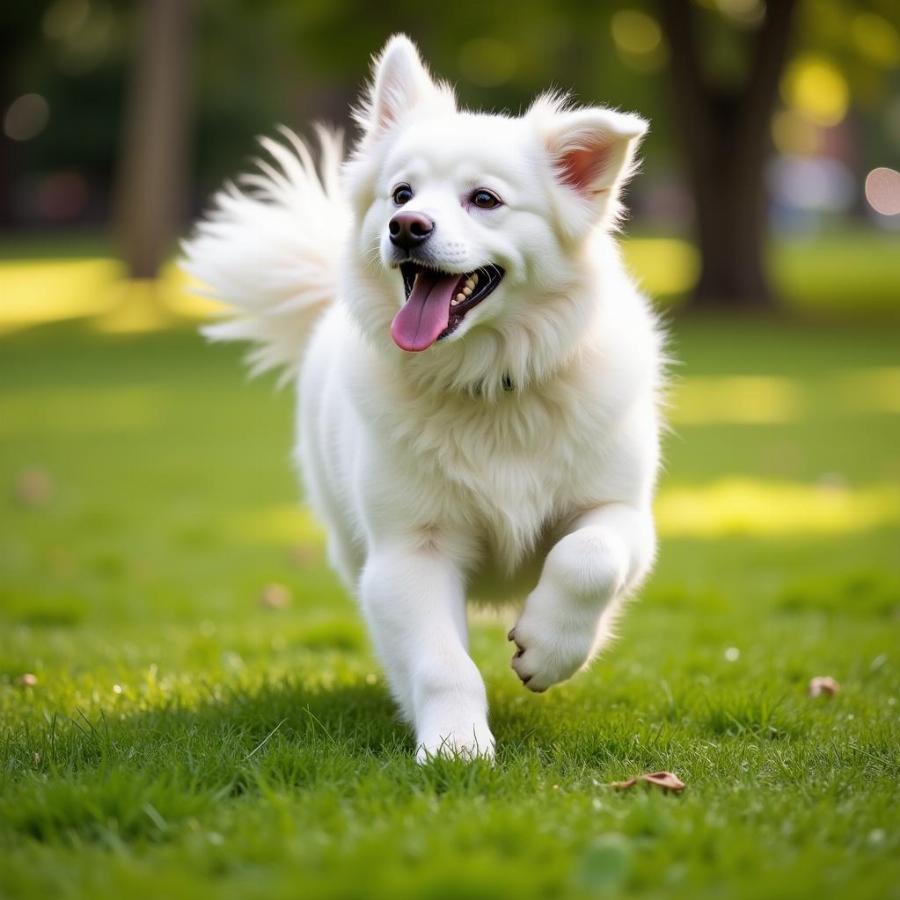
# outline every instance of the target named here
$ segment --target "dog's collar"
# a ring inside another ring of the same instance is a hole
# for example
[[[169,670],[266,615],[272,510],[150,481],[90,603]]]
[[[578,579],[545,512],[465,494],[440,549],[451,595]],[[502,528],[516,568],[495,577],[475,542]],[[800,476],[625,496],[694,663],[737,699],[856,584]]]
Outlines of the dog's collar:
[[[502,377],[501,381],[502,387],[505,392],[513,392],[515,389],[515,384],[510,374],[506,372]],[[482,396],[484,392],[483,385],[483,381],[478,381],[472,389],[472,393],[476,396]]]

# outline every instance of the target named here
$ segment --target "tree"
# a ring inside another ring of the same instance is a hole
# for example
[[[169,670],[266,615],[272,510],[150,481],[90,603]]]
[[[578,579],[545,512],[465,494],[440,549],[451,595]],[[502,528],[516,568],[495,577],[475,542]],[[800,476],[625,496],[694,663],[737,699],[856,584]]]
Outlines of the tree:
[[[693,300],[697,306],[727,308],[763,308],[774,303],[764,264],[767,206],[764,177],[770,139],[770,123],[776,102],[779,82],[789,51],[796,0],[768,0],[764,17],[752,36],[749,61],[743,83],[723,85],[704,71],[691,0],[660,0],[660,18],[671,54],[670,83],[675,119],[673,123],[686,164],[686,172],[695,201],[697,236],[703,267]]]
[[[122,163],[117,184],[118,220],[123,257],[131,278],[153,279],[177,235],[185,209],[190,71],[190,0],[144,0],[138,22],[137,49],[127,110]]]

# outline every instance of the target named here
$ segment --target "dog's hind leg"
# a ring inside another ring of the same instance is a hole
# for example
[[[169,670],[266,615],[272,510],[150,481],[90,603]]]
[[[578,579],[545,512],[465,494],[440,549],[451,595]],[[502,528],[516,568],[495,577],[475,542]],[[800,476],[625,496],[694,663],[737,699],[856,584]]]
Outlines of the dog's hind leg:
[[[650,569],[655,551],[655,535],[651,511],[620,503],[609,503],[596,508],[581,516],[572,530],[555,545],[547,556],[538,584],[526,600],[521,616],[508,636],[518,646],[511,665],[524,684],[532,691],[539,692],[569,677],[589,662],[611,635],[611,626],[623,598],[636,587]]]
[[[360,579],[360,601],[394,694],[415,731],[418,761],[423,762],[434,756],[493,757],[494,740],[488,726],[486,693],[483,680],[467,651],[467,628],[463,578],[458,566],[434,549],[410,546],[401,541],[380,545],[371,552]]]

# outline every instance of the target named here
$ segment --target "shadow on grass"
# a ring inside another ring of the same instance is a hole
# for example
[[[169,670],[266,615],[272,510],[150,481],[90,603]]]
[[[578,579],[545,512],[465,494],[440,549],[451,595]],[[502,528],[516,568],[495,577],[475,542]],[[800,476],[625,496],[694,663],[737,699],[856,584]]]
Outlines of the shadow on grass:
[[[240,685],[209,688],[209,696],[188,701],[175,696],[162,706],[119,715],[102,710],[55,716],[0,735],[4,769],[0,779],[0,831],[22,838],[76,846],[83,841],[113,848],[123,843],[167,841],[230,807],[238,811],[245,800],[279,806],[302,795],[305,803],[371,806],[451,793],[455,796],[515,796],[548,777],[548,769],[575,773],[610,768],[613,773],[660,760],[658,751],[634,742],[633,732],[618,721],[607,723],[595,716],[585,729],[573,729],[570,718],[559,719],[552,708],[498,696],[492,720],[502,745],[497,765],[440,759],[423,768],[414,762],[413,742],[383,684],[362,682],[309,684],[298,680],[252,687]]]
[[[314,687],[288,682],[250,690],[239,686],[211,689],[209,698],[190,703],[175,697],[163,706],[118,716],[105,711],[47,716],[45,721],[0,736],[5,771],[0,779],[0,820],[6,829],[41,840],[76,839],[114,843],[119,840],[167,838],[174,824],[192,819],[222,801],[252,792],[286,791],[329,784],[352,787],[362,775],[392,760],[411,760],[411,742],[382,686],[361,683]]]

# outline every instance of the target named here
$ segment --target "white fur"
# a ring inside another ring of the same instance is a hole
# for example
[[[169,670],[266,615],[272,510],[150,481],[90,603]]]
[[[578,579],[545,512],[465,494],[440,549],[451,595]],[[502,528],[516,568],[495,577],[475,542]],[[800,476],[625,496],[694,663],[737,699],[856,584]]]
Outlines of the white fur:
[[[233,318],[210,329],[212,336],[258,341],[257,365],[300,365],[297,452],[310,501],[327,528],[330,559],[347,586],[357,594],[394,694],[415,732],[419,759],[439,753],[493,755],[484,684],[467,651],[466,596],[509,599],[530,591],[511,635],[519,647],[512,666],[531,691],[542,691],[584,667],[608,639],[615,614],[651,568],[655,545],[651,505],[658,463],[658,405],[662,376],[662,342],[654,317],[624,269],[613,235],[620,191],[645,125],[638,117],[603,109],[573,110],[557,97],[541,97],[522,118],[458,112],[450,89],[433,81],[407,38],[394,37],[376,62],[373,86],[356,116],[364,131],[339,180],[336,139],[323,134],[324,159],[319,177],[303,145],[294,142],[294,154],[266,145],[282,169],[267,168],[254,184],[261,197],[228,190],[186,249],[189,270],[233,307]],[[387,231],[393,186],[402,181],[416,187],[408,208],[428,214],[437,224],[426,251],[435,267],[461,273],[490,262],[503,266],[507,275],[496,291],[472,311],[453,334],[421,353],[405,353],[391,342],[390,322],[405,299]],[[494,211],[470,207],[463,200],[477,186],[495,190],[505,203]]]

